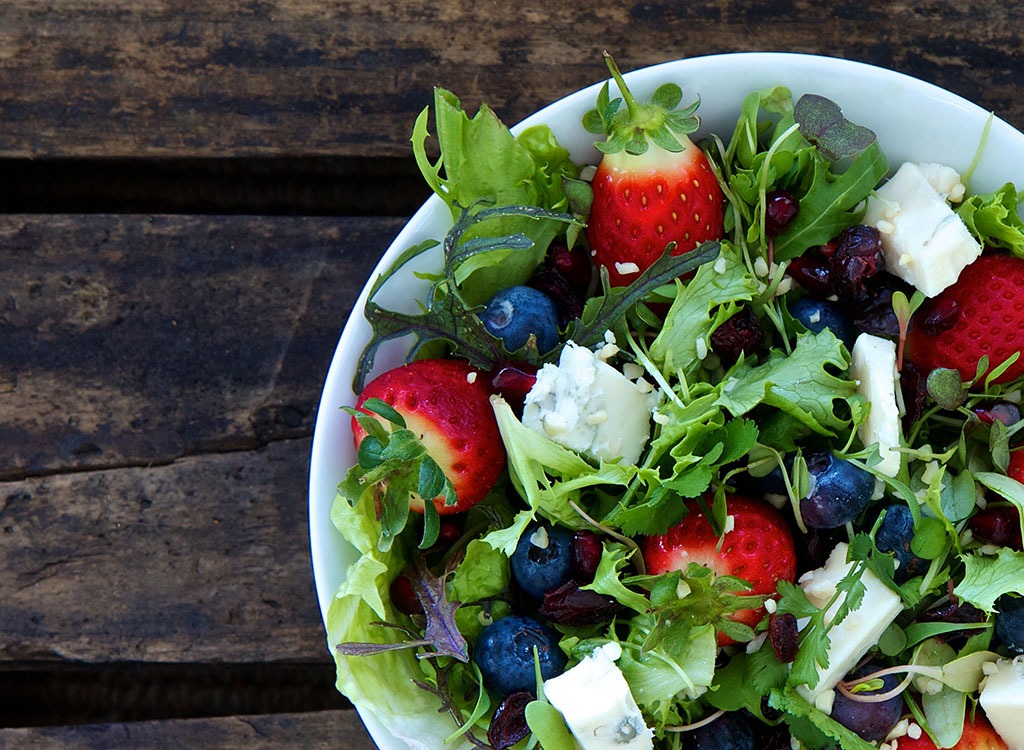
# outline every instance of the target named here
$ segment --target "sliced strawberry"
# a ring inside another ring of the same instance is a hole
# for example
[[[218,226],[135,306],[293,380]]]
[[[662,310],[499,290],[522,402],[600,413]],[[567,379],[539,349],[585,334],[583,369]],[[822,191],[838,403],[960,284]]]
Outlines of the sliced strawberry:
[[[417,361],[385,372],[366,386],[356,402],[359,409],[368,398],[378,398],[389,404],[404,417],[407,427],[413,431],[453,485],[458,503],[446,506],[441,495],[433,500],[438,512],[444,514],[464,511],[481,500],[495,484],[505,465],[505,452],[489,400],[488,378],[464,362],[453,360],[427,359]],[[367,434],[353,417],[352,427],[356,448]],[[422,498],[413,498],[413,510],[423,512]]]
[[[950,750],[1006,750],[1007,745],[997,733],[979,708],[975,712],[972,722],[970,715],[966,716],[963,732],[959,741]],[[937,750],[937,746],[927,734],[922,732],[919,738],[906,736],[898,738],[898,750]]]
[[[640,103],[632,96],[610,56],[605,58],[626,106],[609,119],[598,112],[607,139],[596,146],[605,153],[592,181],[594,196],[586,233],[597,266],[606,266],[612,286],[625,285],[656,261],[670,243],[677,243],[673,254],[685,253],[705,241],[722,238],[725,203],[723,193],[705,155],[687,136],[697,128],[700,121],[693,115],[697,105],[677,112],[681,91],[671,83],[659,89],[649,103]]]
[[[752,589],[738,593],[761,595],[774,594],[779,580],[793,581],[796,574],[796,556],[792,534],[782,515],[767,502],[739,496],[728,496],[727,511],[732,520],[730,529],[725,533],[722,545],[718,550],[718,539],[709,521],[696,502],[688,504],[689,514],[665,534],[645,539],[642,547],[644,559],[649,573],[660,574],[676,570],[684,571],[694,562],[709,568],[717,575],[735,576],[751,583]],[[732,619],[750,626],[756,625],[766,613],[764,607],[733,612]],[[733,642],[719,633],[720,646]]]
[[[1007,471],[1007,475],[1011,478],[1019,482],[1024,483],[1024,448],[1020,448],[1010,452],[1010,459]]]
[[[964,269],[957,281],[934,298],[930,305],[950,307],[952,301],[960,312],[955,320],[940,331],[930,331],[927,326],[914,325],[906,338],[906,355],[926,372],[938,367],[956,369],[965,381],[975,378],[978,361],[984,355],[988,356],[990,368],[1000,364],[1015,353],[1024,350],[1024,259],[1006,255],[983,255]],[[1024,374],[1024,355],[999,377],[996,382],[1007,382]]]

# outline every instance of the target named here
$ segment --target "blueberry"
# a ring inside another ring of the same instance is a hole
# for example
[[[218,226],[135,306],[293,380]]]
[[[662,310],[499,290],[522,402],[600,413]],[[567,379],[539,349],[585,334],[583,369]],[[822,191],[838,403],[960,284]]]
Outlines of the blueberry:
[[[489,332],[503,341],[507,350],[514,352],[526,344],[531,333],[536,337],[538,351],[547,353],[557,345],[559,336],[558,326],[559,312],[554,302],[542,292],[527,286],[515,286],[501,290],[492,297],[481,314],[482,323]]]
[[[816,528],[836,528],[853,520],[864,510],[874,493],[875,481],[870,473],[829,452],[809,454],[805,459],[810,476],[810,492],[800,503],[800,512],[806,526]]]
[[[688,746],[696,750],[754,750],[757,743],[753,722],[746,714],[737,712],[728,712],[715,721],[693,730],[691,734],[691,742]]]
[[[914,535],[914,521],[912,513],[906,505],[894,504],[885,509],[885,514],[875,536],[875,544],[881,552],[892,552],[899,564],[893,577],[897,583],[903,583],[915,576],[923,574],[927,570],[929,563],[911,552],[911,541]]]
[[[997,613],[994,620],[995,633],[1006,649],[1015,654],[1024,654],[1024,597],[1016,597],[1008,595],[1002,595],[996,602]]]
[[[879,703],[848,698],[837,690],[830,715],[833,719],[869,742],[879,742],[885,739],[901,718],[904,709],[902,693]],[[897,687],[901,678],[895,675],[887,675],[881,678],[882,688],[857,693],[862,696],[876,695],[890,691]],[[868,664],[852,673],[848,679],[854,681],[879,670],[877,665]]]
[[[531,527],[524,532],[510,560],[511,572],[520,589],[533,599],[541,599],[545,594],[570,580],[572,576],[573,546],[573,534],[567,530],[545,524]]]
[[[558,646],[559,637],[558,633],[528,617],[513,615],[502,618],[483,629],[478,637],[474,648],[473,659],[480,670],[487,690],[494,694],[503,696],[520,691],[534,691],[536,687],[534,652],[536,648],[541,675],[545,680],[558,675],[564,670],[567,659]]]
[[[852,321],[840,305],[832,301],[805,296],[794,301],[789,304],[789,311],[792,316],[810,331],[817,333],[827,328],[849,348],[853,345],[856,335]]]

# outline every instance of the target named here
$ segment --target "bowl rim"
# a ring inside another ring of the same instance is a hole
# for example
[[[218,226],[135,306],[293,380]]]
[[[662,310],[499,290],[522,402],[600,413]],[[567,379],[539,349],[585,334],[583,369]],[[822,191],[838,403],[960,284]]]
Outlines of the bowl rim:
[[[337,545],[348,545],[330,521],[330,509],[334,499],[334,489],[348,468],[328,449],[331,435],[338,431],[336,412],[341,405],[353,403],[355,395],[350,388],[354,366],[348,353],[361,344],[369,327],[363,315],[371,282],[414,242],[431,237],[442,238],[428,233],[452,224],[448,208],[438,196],[432,194],[413,214],[384,251],[357,298],[345,322],[324,381],[314,427],[309,466],[309,524],[311,564],[321,616],[326,631],[329,605],[345,573],[337,567],[344,557]],[[778,70],[779,84],[795,88],[793,82],[813,78],[832,78],[859,82],[888,83],[942,107],[955,109],[975,125],[991,117],[990,144],[997,137],[1014,142],[1024,158],[1024,135],[1005,122],[967,99],[928,81],[879,65],[831,56],[777,51],[719,53],[661,62],[624,73],[624,78],[638,95],[649,85],[686,77],[758,70]],[[589,110],[607,76],[549,104],[510,128],[515,135],[531,126],[552,121],[586,103]],[[375,742],[382,748],[401,748],[372,714],[356,707]],[[754,84],[745,93],[759,89]],[[974,142],[967,159],[973,155]],[[725,139],[731,133],[719,133]],[[599,153],[593,148],[592,159]]]

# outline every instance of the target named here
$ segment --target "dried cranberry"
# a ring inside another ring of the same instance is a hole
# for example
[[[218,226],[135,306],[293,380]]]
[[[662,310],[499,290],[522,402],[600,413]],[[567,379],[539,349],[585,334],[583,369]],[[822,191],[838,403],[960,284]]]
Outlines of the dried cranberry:
[[[904,431],[909,433],[909,428],[923,415],[927,394],[927,373],[911,361],[905,360],[900,371],[899,384],[902,394],[905,411],[903,419]]]
[[[799,648],[797,620],[792,613],[776,613],[769,616],[768,635],[771,646],[777,658],[784,663],[792,662],[796,657]]]
[[[582,315],[583,301],[567,280],[558,272],[552,269],[540,269],[532,275],[526,285],[543,293],[554,302],[559,318],[559,324],[563,326]]]
[[[527,705],[534,700],[534,694],[528,691],[517,691],[506,696],[499,705],[492,718],[487,733],[488,743],[496,750],[507,750],[526,737],[529,733],[529,728],[526,721],[525,713]]]
[[[395,608],[407,615],[423,614],[423,606],[415,594],[410,577],[400,573],[392,582],[389,588],[390,599]]]
[[[575,580],[579,583],[584,585],[593,581],[595,574],[603,552],[603,546],[599,536],[591,531],[582,530],[575,532],[572,542],[572,567]]]
[[[464,532],[464,520],[460,515],[443,517],[440,521],[439,528],[438,537],[433,546],[434,549],[446,550],[452,547],[462,536]]]
[[[765,232],[768,237],[775,237],[795,219],[799,210],[799,203],[793,195],[783,190],[776,190],[766,196],[765,217]]]
[[[850,305],[854,325],[861,331],[874,335],[895,338],[900,335],[900,325],[892,306],[892,299],[894,292],[901,291],[909,298],[913,293],[912,287],[894,275],[883,271],[866,282],[863,288],[861,302]]]
[[[509,362],[498,365],[490,371],[489,375],[492,391],[505,399],[517,414],[521,414],[526,395],[532,388],[536,382],[537,367],[527,362]]]
[[[987,619],[985,613],[967,602],[954,600],[929,610],[921,614],[918,619],[922,622],[961,624],[982,623]],[[944,642],[962,645],[969,637],[980,631],[967,629],[948,632],[937,637]]]
[[[721,325],[711,334],[710,339],[711,348],[719,357],[724,365],[728,367],[735,363],[742,353],[749,357],[757,352],[763,343],[764,335],[760,322],[753,310],[746,305]]]
[[[836,251],[829,260],[831,288],[839,298],[851,304],[862,304],[874,296],[868,285],[869,281],[884,270],[884,257],[881,244],[881,235],[877,229],[863,225],[855,225],[844,230],[839,236]]]
[[[996,402],[988,405],[975,407],[972,411],[978,417],[981,422],[991,425],[996,421],[1000,421],[1007,426],[1012,426],[1021,420],[1021,413],[1020,409],[1017,405],[1010,402]]]
[[[619,609],[615,601],[594,591],[581,589],[574,581],[569,581],[555,589],[546,593],[539,609],[539,613],[558,624],[578,627],[610,622]]]
[[[549,248],[549,257],[551,268],[559,273],[571,286],[582,299],[586,297],[592,280],[594,268],[588,252],[579,246],[570,250],[564,245],[556,245]]]
[[[986,543],[1018,550],[1024,549],[1020,526],[1020,518],[1018,510],[1012,506],[992,506],[976,512],[968,521],[968,525],[975,539]]]
[[[932,298],[924,302],[914,317],[915,326],[924,334],[930,336],[937,336],[953,327],[960,319],[962,314],[959,305],[955,300],[946,298]]]
[[[827,260],[816,253],[809,252],[793,259],[787,268],[787,273],[798,283],[812,295],[823,298],[832,294],[830,278],[829,264]]]

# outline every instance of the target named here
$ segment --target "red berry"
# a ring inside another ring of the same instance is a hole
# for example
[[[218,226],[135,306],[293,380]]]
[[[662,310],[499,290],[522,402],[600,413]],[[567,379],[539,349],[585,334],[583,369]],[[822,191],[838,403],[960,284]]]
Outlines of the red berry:
[[[912,325],[906,341],[906,355],[927,371],[940,367],[956,369],[966,382],[974,379],[979,361],[983,355],[988,357],[989,370],[1024,349],[1024,259],[1006,255],[983,255],[963,270],[958,280],[935,298],[934,306],[955,304],[959,310],[959,318],[937,335],[931,335],[919,325]],[[995,382],[1007,382],[1024,374],[1024,356],[1020,356]]]
[[[765,232],[768,237],[775,237],[795,219],[799,210],[799,203],[793,195],[783,190],[778,190],[766,195],[765,218]]]
[[[696,502],[688,503],[689,514],[665,534],[646,538],[641,546],[648,573],[659,574],[675,570],[685,571],[691,562],[707,566],[716,574],[734,576],[749,582],[753,589],[743,593],[769,595],[774,594],[779,580],[793,581],[796,574],[796,553],[790,529],[780,512],[766,502],[739,496],[728,496],[727,511],[732,518],[731,529],[724,536],[722,547],[718,549],[718,539],[709,521]],[[764,607],[734,612],[731,619],[752,626],[756,625],[765,614]],[[719,644],[725,644],[733,642],[719,633]]]
[[[529,363],[523,362],[508,362],[499,365],[492,369],[488,375],[492,391],[505,399],[517,414],[521,414],[525,398],[536,382],[537,367]]]
[[[410,615],[423,614],[423,607],[414,591],[410,578],[403,573],[394,578],[389,587],[390,600],[397,610],[405,614]]]
[[[603,553],[603,546],[599,536],[592,531],[576,531],[572,541],[572,566],[574,577],[579,583],[584,584],[590,583],[593,579]]]
[[[832,294],[830,279],[830,267],[827,259],[813,252],[809,252],[792,259],[786,271],[793,279],[814,296],[824,298]]]
[[[356,407],[361,408],[368,398],[380,398],[401,414],[407,426],[418,438],[452,484],[457,498],[455,505],[445,505],[443,495],[433,499],[440,514],[458,513],[476,504],[491,490],[505,466],[505,453],[489,398],[490,390],[485,376],[464,362],[456,360],[424,359],[387,371],[367,385],[358,398]],[[356,449],[367,434],[353,417],[351,422]],[[422,512],[422,498],[412,497],[411,508]]]

